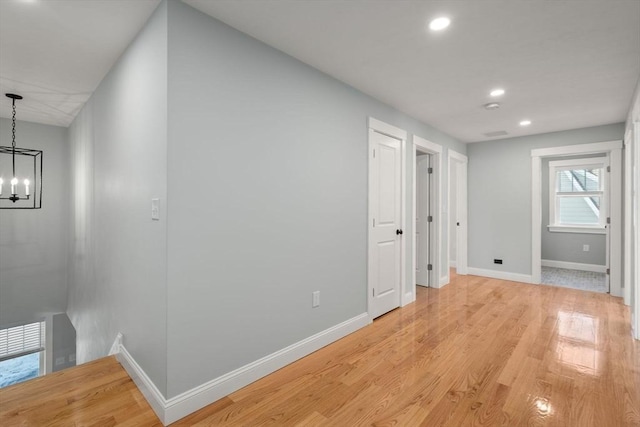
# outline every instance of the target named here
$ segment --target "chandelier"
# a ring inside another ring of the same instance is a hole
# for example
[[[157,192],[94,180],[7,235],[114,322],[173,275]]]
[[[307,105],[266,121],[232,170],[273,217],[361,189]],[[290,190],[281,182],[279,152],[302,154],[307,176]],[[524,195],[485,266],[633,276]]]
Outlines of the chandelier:
[[[0,146],[0,209],[41,209],[42,195],[43,151],[16,147],[16,101],[24,98],[18,94],[7,93],[6,96],[12,100],[12,147]]]

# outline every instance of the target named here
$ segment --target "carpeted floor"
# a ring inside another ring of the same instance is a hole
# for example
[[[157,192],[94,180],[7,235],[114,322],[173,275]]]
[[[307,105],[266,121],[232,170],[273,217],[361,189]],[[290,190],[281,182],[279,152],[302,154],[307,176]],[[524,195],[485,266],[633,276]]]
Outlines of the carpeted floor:
[[[604,293],[609,292],[607,281],[606,274],[593,272],[565,269],[549,267],[542,267],[541,282],[545,284],[590,291]]]

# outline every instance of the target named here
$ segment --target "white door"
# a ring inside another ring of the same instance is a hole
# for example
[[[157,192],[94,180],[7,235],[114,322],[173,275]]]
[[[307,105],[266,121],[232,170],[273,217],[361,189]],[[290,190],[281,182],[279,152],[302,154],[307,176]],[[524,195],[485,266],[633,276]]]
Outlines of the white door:
[[[401,291],[401,246],[403,242],[401,224],[401,141],[369,129],[370,152],[370,220],[369,269],[371,288],[370,317],[375,318],[399,306]]]
[[[431,167],[431,156],[423,154],[417,157],[416,168],[416,222],[415,226],[416,234],[416,285],[423,286],[431,286],[430,268],[431,260],[430,252],[431,232],[431,218],[432,218],[430,202],[431,175],[429,171]]]

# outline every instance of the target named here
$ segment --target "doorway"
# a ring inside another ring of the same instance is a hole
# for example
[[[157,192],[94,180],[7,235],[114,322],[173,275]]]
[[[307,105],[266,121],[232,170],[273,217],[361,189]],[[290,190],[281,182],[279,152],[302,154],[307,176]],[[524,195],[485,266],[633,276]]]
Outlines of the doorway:
[[[413,233],[413,251],[412,267],[413,277],[411,283],[417,286],[440,288],[441,284],[446,283],[446,276],[442,277],[441,259],[442,225],[442,198],[441,193],[442,147],[423,138],[414,135],[411,162],[413,166],[413,196],[412,222],[414,226]],[[415,288],[413,292],[415,296]]]
[[[467,259],[467,170],[468,161],[467,157],[450,149],[448,152],[448,169],[449,181],[448,204],[448,224],[447,228],[448,236],[448,248],[447,252],[448,266],[447,271],[448,281],[450,278],[449,267],[458,275],[464,275],[468,274]]]
[[[608,158],[607,178],[609,190],[609,200],[608,205],[610,209],[607,215],[605,228],[608,237],[606,241],[606,255],[610,295],[622,297],[622,234],[622,215],[621,211],[622,201],[622,177],[621,168],[622,164],[621,141],[606,142],[574,145],[531,150],[532,168],[532,216],[532,273],[531,277],[532,283],[541,284],[542,265],[542,159],[553,157],[587,156],[598,154],[604,155]]]

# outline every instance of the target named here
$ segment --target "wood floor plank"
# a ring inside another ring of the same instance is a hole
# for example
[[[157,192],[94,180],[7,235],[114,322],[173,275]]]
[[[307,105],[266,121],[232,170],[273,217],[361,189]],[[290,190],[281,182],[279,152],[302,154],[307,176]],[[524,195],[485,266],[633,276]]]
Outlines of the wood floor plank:
[[[502,426],[623,427],[640,426],[640,343],[631,339],[629,311],[617,297],[549,286],[537,286],[488,278],[454,275],[450,284],[441,289],[418,288],[416,302],[380,317],[374,323],[176,422],[176,426],[429,426]],[[114,358],[107,358],[0,390],[0,426],[116,426],[155,427],[161,425],[130,378]]]

